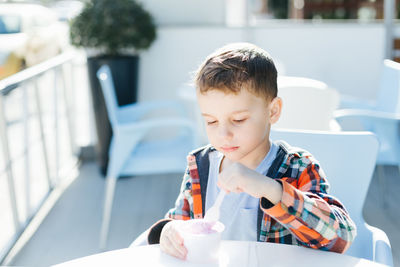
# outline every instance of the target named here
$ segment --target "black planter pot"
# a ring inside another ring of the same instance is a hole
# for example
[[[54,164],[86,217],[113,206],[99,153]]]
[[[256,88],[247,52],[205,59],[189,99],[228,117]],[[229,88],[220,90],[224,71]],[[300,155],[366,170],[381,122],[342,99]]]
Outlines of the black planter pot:
[[[108,153],[110,142],[112,135],[112,131],[108,116],[104,98],[96,73],[102,65],[106,64],[110,67],[114,82],[114,84],[119,106],[133,103],[137,101],[138,72],[139,58],[138,56],[102,56],[88,58],[88,68],[89,76],[96,127],[98,141],[96,145],[96,154],[101,173],[105,175],[107,171],[108,161]]]

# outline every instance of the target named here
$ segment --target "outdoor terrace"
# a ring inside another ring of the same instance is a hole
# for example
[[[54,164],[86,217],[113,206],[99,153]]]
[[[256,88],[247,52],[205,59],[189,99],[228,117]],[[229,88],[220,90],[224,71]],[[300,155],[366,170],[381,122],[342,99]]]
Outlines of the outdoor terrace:
[[[384,30],[381,24],[375,23],[367,25],[351,24],[324,24],[320,25],[284,23],[255,28],[200,27],[162,27],[159,32],[159,38],[151,49],[142,54],[141,63],[139,100],[166,99],[176,95],[176,91],[188,80],[190,71],[194,70],[199,60],[221,45],[233,41],[248,41],[253,42],[267,49],[281,64],[281,73],[288,75],[303,76],[322,80],[336,88],[341,93],[359,96],[366,99],[373,99],[377,87],[383,47],[382,37]],[[15,247],[4,263],[13,266],[45,266],[100,252],[98,247],[105,181],[91,155],[83,158],[66,174],[66,178],[54,189]],[[128,247],[135,237],[163,215],[173,204],[177,195],[182,175],[178,174],[143,176],[119,179],[117,183],[107,250]],[[384,171],[387,188],[386,197],[388,201],[387,207],[382,206],[382,197],[376,172],[373,178],[364,208],[364,214],[367,222],[384,230],[391,241],[395,266],[400,266],[400,217],[398,205],[400,201],[400,176],[398,168],[387,166]],[[78,129],[77,144],[93,146],[94,127],[91,112],[84,58],[80,54],[80,64],[75,66],[76,108],[75,115],[77,119],[76,129]],[[205,45],[201,36],[208,36],[209,40]],[[337,54],[331,51],[341,51],[339,58]],[[182,56],[187,47],[192,48]],[[173,63],[174,68],[168,68]],[[286,44],[284,50],[282,44]],[[357,62],[363,62],[362,66]]]

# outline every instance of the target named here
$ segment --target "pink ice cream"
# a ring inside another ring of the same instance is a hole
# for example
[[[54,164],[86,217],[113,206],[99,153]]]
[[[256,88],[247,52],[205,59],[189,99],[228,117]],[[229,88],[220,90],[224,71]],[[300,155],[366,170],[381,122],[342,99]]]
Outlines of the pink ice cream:
[[[215,224],[215,222],[210,222],[202,220],[194,220],[182,227],[184,231],[193,234],[210,234],[218,232],[212,228]]]

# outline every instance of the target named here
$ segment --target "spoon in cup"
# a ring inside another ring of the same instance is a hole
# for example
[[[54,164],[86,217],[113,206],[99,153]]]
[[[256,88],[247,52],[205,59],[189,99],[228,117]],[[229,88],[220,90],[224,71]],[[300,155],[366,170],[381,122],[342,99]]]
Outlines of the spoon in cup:
[[[220,214],[220,207],[224,198],[226,194],[226,191],[221,189],[221,190],[218,195],[215,202],[211,208],[205,213],[204,220],[210,222],[215,222],[219,220]]]

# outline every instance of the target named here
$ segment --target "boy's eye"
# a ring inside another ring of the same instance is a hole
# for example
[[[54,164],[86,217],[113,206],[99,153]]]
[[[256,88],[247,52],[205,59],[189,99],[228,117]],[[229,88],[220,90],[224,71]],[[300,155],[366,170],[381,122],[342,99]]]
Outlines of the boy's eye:
[[[206,123],[209,125],[211,125],[216,123],[216,121],[211,121]]]
[[[241,123],[245,121],[247,119],[241,119],[237,120],[232,120],[236,123]]]

